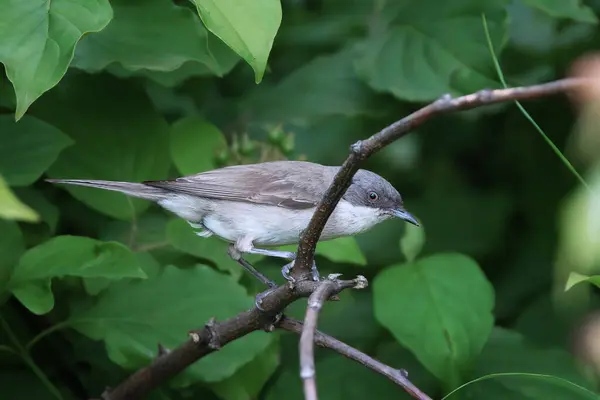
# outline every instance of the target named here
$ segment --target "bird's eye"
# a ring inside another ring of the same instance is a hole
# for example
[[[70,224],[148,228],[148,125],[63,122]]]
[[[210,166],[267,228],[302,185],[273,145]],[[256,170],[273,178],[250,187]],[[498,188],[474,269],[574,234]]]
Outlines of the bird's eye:
[[[376,201],[378,198],[378,194],[372,191],[368,194],[370,200],[372,201]]]

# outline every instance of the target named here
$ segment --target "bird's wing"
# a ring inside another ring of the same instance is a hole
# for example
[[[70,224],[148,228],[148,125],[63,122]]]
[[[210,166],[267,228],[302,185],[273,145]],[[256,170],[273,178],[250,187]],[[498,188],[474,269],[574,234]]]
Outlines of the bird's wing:
[[[286,161],[228,167],[201,173],[172,180],[160,181],[147,181],[143,184],[185,194],[215,199],[248,202],[282,207],[292,209],[305,209],[315,207],[332,178],[334,173],[331,168],[311,163]]]

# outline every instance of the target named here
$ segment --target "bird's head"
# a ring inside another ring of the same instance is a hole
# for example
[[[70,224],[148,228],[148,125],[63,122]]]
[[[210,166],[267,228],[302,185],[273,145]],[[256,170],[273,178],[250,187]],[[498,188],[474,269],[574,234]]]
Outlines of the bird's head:
[[[354,206],[371,208],[376,212],[382,220],[392,217],[396,217],[401,219],[414,225],[419,226],[417,219],[405,210],[402,198],[398,191],[386,180],[380,176],[372,172],[360,169],[355,175],[350,186],[343,197],[343,198]]]

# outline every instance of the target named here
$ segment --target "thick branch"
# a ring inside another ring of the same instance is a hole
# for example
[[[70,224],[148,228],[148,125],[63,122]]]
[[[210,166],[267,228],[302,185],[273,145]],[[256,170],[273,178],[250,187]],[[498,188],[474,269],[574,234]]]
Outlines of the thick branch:
[[[300,376],[303,380],[304,391],[306,400],[318,400],[315,375],[314,352],[314,337],[317,327],[319,313],[324,304],[333,292],[335,288],[333,281],[326,279],[320,285],[311,295],[308,300],[306,314],[304,324],[299,343],[300,367]]]
[[[376,360],[364,353],[330,336],[317,330],[314,335],[314,343],[320,347],[330,349],[346,357],[359,363],[375,372],[384,376],[394,383],[400,386],[415,399],[424,400],[432,400],[429,396],[418,389],[408,378],[408,373],[404,370],[399,370],[391,367]],[[299,334],[303,333],[303,322],[284,316],[278,324],[279,328]]]
[[[137,399],[143,396],[148,392],[182,371],[196,361],[232,341],[242,337],[254,331],[266,328],[273,317],[281,312],[292,302],[302,297],[309,297],[321,283],[312,281],[302,281],[292,286],[287,284],[278,287],[268,296],[261,303],[264,313],[255,308],[245,311],[234,317],[220,322],[212,320],[207,323],[203,329],[190,332],[191,339],[178,347],[157,357],[150,365],[137,371],[116,387],[103,394],[102,398],[106,400]],[[354,280],[335,280],[332,294],[336,294],[347,288],[360,287],[364,286],[364,278],[360,277]]]
[[[388,126],[364,141],[360,141],[351,146],[350,153],[317,207],[308,226],[302,234],[293,271],[294,277],[301,278],[309,276],[317,242],[327,221],[337,204],[344,194],[351,182],[352,178],[359,168],[359,163],[391,143],[400,138],[433,117],[450,112],[470,109],[502,102],[537,98],[565,92],[582,87],[590,82],[590,79],[576,78],[570,78],[532,86],[492,90],[483,90],[476,93],[456,98],[446,95],[400,120]]]

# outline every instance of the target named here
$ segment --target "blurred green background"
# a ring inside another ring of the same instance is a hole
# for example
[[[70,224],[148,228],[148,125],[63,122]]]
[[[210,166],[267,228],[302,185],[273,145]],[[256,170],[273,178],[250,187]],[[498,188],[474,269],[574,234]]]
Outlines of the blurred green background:
[[[484,13],[493,49],[509,86],[536,84],[565,77],[574,61],[600,47],[599,2],[572,0],[261,0],[245,1],[85,0],[24,2],[0,0],[0,155],[0,388],[10,399],[94,398],[155,358],[158,343],[173,349],[213,316],[222,321],[252,306],[254,295],[264,289],[227,256],[223,241],[197,238],[186,223],[144,201],[94,189],[52,186],[42,178],[82,178],[130,181],[166,179],[227,165],[281,159],[301,159],[338,166],[347,158],[349,146],[446,93],[457,96],[500,86],[482,19]],[[402,193],[406,208],[423,223],[419,230],[394,219],[359,236],[319,244],[316,259],[322,274],[339,272],[349,279],[364,274],[372,284],[364,291],[347,291],[325,306],[318,328],[395,367],[407,369],[410,380],[435,399],[465,383],[493,373],[538,373],[553,377],[499,376],[464,387],[449,398],[522,399],[597,398],[600,336],[594,314],[600,299],[594,285],[580,284],[565,292],[565,283],[593,279],[600,259],[600,182],[598,175],[597,104],[575,105],[566,94],[524,102],[525,109],[589,184],[585,187],[512,102],[436,117],[366,161],[363,166],[385,177]],[[298,363],[298,335],[278,331],[253,333],[207,357],[150,395],[152,399],[198,398],[232,400],[303,398]],[[410,396],[379,375],[329,350],[317,349],[317,379],[322,399],[404,399]],[[280,261],[254,257],[256,267],[281,283]],[[287,315],[303,318],[305,299],[287,309]]]

